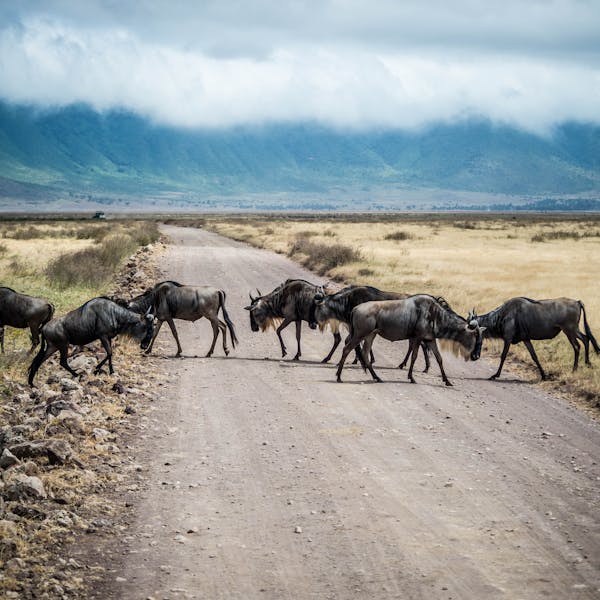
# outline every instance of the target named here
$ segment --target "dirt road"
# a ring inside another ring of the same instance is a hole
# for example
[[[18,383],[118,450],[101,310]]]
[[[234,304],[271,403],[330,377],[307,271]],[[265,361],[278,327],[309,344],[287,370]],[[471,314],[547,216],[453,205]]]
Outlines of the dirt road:
[[[288,277],[318,279],[285,258],[194,229],[164,227],[173,242],[163,262],[165,276],[185,283],[218,285],[227,291],[227,307],[237,328],[240,346],[225,360],[219,341],[213,359],[203,358],[211,342],[208,323],[177,323],[184,351],[183,359],[174,359],[175,345],[166,326],[161,333],[157,364],[168,373],[162,397],[144,423],[144,433],[131,445],[146,481],[142,492],[130,494],[137,517],[115,546],[119,559],[98,593],[100,597],[131,598],[339,599],[578,598],[600,598],[600,426],[578,410],[518,380],[485,381],[496,365],[489,363],[464,364],[446,356],[447,372],[456,387],[445,388],[435,366],[430,375],[417,374],[418,385],[407,384],[405,372],[394,369],[406,346],[376,341],[377,366],[384,383],[374,385],[357,367],[346,368],[344,385],[335,383],[334,367],[318,363],[330,347],[331,337],[303,328],[303,362],[281,361],[275,333],[251,333],[246,310],[249,290],[269,291]],[[291,358],[295,345],[293,326],[284,332]]]

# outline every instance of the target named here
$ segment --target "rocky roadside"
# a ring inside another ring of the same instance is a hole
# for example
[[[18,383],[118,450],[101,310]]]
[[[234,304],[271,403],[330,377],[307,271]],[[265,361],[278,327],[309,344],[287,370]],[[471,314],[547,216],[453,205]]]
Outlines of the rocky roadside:
[[[71,366],[85,375],[79,380],[67,376],[54,358],[41,368],[37,389],[30,389],[24,382],[17,382],[4,375],[0,379],[0,598],[85,598],[100,566],[86,564],[81,548],[94,547],[93,536],[119,536],[120,521],[129,506],[117,499],[120,487],[131,490],[141,469],[129,454],[127,440],[144,413],[155,399],[160,380],[154,359],[141,356],[138,344],[118,339],[115,343],[115,375],[92,375],[93,368],[103,353],[99,345],[85,351],[70,360]],[[165,245],[160,242],[142,248],[128,260],[116,278],[112,294],[128,298],[140,293],[159,279],[157,260]],[[23,359],[24,373],[29,362]]]

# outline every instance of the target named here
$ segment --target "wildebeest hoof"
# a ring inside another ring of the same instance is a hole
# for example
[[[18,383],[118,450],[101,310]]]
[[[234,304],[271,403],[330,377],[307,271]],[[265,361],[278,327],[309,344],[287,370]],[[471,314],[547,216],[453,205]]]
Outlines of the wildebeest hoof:
[[[415,384],[416,384],[416,380],[413,378],[409,378],[410,383]]]
[[[329,362],[330,359],[327,357],[325,358],[320,361],[322,363],[320,364],[325,364]]]
[[[453,384],[448,380],[446,380],[445,383],[445,385],[449,387],[453,387]]]
[[[204,356],[208,358],[212,356],[212,352],[209,352]]]
[[[291,360],[295,361],[299,361],[300,359],[300,355],[297,355]]]
[[[495,374],[491,376],[487,379],[491,381],[493,380],[496,380],[498,377],[499,376]]]
[[[382,379],[378,377],[374,378],[374,381],[377,383],[381,383],[382,381]]]
[[[225,356],[227,356],[231,353],[230,352],[227,348],[225,351],[224,349]]]

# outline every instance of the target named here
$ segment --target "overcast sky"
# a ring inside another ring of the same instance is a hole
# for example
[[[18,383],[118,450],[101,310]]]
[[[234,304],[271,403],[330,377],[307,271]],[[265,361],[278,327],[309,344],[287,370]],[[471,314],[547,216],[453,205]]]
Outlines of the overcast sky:
[[[567,119],[600,124],[600,1],[594,0],[438,0],[433,1],[373,0],[201,0],[197,1],[155,0],[0,0],[0,98],[50,107],[85,101],[100,110],[125,107],[161,123],[187,127],[215,127],[264,122],[316,121],[337,127],[418,127],[433,122],[482,117],[543,133]]]

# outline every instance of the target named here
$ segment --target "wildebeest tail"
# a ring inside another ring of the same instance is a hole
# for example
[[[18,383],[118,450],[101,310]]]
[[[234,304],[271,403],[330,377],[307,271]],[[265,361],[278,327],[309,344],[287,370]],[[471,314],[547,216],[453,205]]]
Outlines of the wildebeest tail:
[[[236,344],[238,343],[238,339],[235,333],[234,326],[227,312],[225,307],[225,303],[226,295],[224,290],[219,290],[219,305],[222,311],[225,322],[229,330],[233,347],[235,348]]]
[[[46,318],[42,321],[40,325],[40,329],[53,318],[54,312],[54,306],[51,302],[47,304],[48,308],[48,313]]]
[[[586,335],[592,344],[596,353],[600,355],[600,347],[598,343],[592,333],[587,321],[585,309],[583,302],[579,301],[580,306],[583,314],[584,322],[584,327]]]
[[[33,381],[35,376],[41,365],[44,361],[44,357],[47,347],[47,342],[45,336],[41,331],[40,338],[41,336],[40,349],[38,353],[34,358],[28,370],[28,384],[33,387]]]

